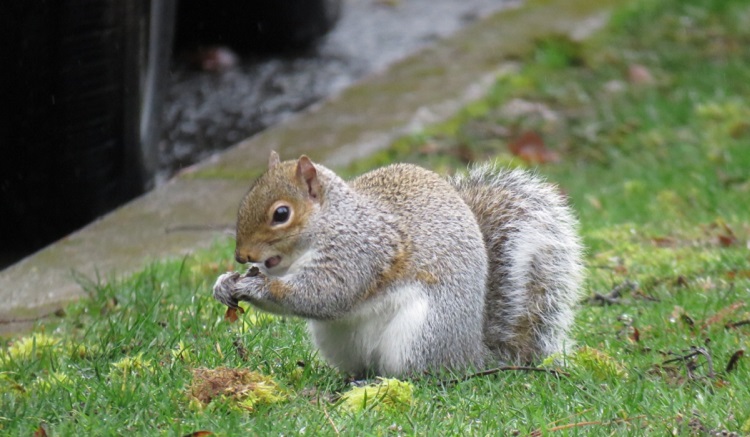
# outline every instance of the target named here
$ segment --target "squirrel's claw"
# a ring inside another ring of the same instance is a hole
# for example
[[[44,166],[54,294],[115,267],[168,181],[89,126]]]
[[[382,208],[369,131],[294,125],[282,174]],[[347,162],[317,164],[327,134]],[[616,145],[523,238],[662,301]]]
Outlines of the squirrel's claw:
[[[230,308],[234,308],[238,307],[238,300],[235,296],[235,288],[237,280],[240,278],[240,274],[236,272],[229,272],[223,274],[218,277],[213,287],[213,294],[214,298]]]

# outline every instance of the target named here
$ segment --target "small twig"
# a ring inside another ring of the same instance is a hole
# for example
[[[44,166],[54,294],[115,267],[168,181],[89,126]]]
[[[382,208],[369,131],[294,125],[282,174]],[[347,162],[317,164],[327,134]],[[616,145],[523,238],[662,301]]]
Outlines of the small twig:
[[[710,355],[706,349],[702,347],[692,347],[692,352],[685,355],[680,356],[667,360],[662,363],[663,365],[675,362],[681,361],[686,363],[686,369],[688,373],[688,377],[694,380],[691,369],[689,365],[687,365],[688,361],[701,354],[706,360],[708,367],[708,377],[713,379],[715,376],[712,359]]]
[[[653,296],[645,294],[644,292],[639,290],[635,292],[633,296],[636,298],[652,302],[660,302],[662,301],[658,298]]]
[[[336,435],[339,436],[340,432],[331,418],[324,404],[323,406],[323,411],[325,416],[332,427]]]
[[[411,418],[409,414],[405,414],[404,417],[406,418],[410,425],[412,429],[413,430],[417,428],[417,427],[414,422],[412,418]]]
[[[704,321],[700,329],[705,329],[711,325],[715,324],[723,320],[728,315],[743,307],[745,303],[741,301],[732,304],[728,306],[723,308],[711,317]]]
[[[592,303],[599,303],[607,305],[619,305],[622,301],[618,298],[609,296],[610,295],[603,295],[599,293],[594,293],[589,300]]]
[[[569,377],[570,375],[565,372],[557,370],[538,367],[524,366],[504,366],[485,370],[468,375],[461,378],[450,380],[445,383],[450,384],[455,384],[469,380],[477,377],[481,377],[496,374],[505,371],[520,371],[539,372],[548,373],[558,377],[564,376]]]
[[[685,361],[698,355],[700,354],[697,352],[693,352],[686,355],[681,355],[671,359],[666,360],[661,364],[664,365],[669,364],[675,362],[681,361]]]
[[[592,303],[599,303],[607,305],[620,304],[621,302],[620,298],[625,292],[637,290],[638,286],[638,282],[627,280],[613,287],[611,291],[605,295],[596,292],[589,300]]]
[[[612,425],[616,424],[627,423],[633,420],[642,419],[646,417],[645,415],[640,415],[622,419],[617,419],[609,421],[590,421],[569,423],[569,424],[555,426],[547,429],[546,431],[549,432],[563,431],[568,429],[596,425]],[[541,429],[537,429],[530,434],[530,436],[535,437],[539,437],[543,435],[543,431]]]
[[[702,347],[698,347],[694,349],[699,353],[704,356],[707,362],[709,370],[708,377],[712,379],[716,376],[715,375],[712,359],[710,355],[706,349]]]
[[[735,322],[730,322],[725,325],[726,329],[735,328],[746,325],[750,325],[750,319],[746,319],[748,320],[743,320]]]
[[[588,408],[590,409],[583,410],[579,412],[572,414],[568,416],[551,422],[547,424],[548,427],[557,426],[558,423],[568,420],[570,420],[574,418],[590,412],[594,410],[594,408]]]

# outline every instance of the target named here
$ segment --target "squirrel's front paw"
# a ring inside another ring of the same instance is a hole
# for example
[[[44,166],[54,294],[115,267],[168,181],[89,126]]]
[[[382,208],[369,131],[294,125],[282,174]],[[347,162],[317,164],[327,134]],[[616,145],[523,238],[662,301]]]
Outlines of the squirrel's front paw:
[[[254,302],[259,300],[263,300],[264,297],[262,292],[265,281],[264,277],[258,274],[253,275],[247,274],[238,278],[234,286],[234,296],[239,300]]]
[[[216,281],[213,287],[213,294],[214,298],[230,308],[234,308],[238,307],[238,300],[235,296],[235,290],[236,284],[241,275],[236,272],[229,272],[219,276]]]

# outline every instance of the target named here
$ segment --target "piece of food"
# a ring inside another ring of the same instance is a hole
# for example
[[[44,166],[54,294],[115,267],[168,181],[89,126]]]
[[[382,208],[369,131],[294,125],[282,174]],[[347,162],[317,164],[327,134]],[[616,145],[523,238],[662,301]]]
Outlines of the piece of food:
[[[257,266],[253,266],[251,267],[250,267],[243,277],[254,277],[259,275],[260,273],[260,271],[258,267]]]
[[[239,314],[244,314],[245,310],[241,307],[237,306],[239,307],[228,307],[224,317],[227,322],[232,323],[237,322],[238,318],[237,312],[241,313]]]

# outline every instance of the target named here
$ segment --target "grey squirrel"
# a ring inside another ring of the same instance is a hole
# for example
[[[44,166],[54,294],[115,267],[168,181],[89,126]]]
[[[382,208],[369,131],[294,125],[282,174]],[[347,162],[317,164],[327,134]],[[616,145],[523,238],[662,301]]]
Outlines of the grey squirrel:
[[[235,309],[238,301],[247,301],[261,310],[308,319],[311,335],[322,356],[332,365],[349,374],[395,376],[442,369],[457,371],[482,368],[490,362],[527,363],[564,350],[581,290],[582,272],[582,248],[577,232],[577,221],[557,188],[522,170],[502,170],[491,164],[472,166],[467,174],[446,179],[426,169],[411,164],[395,164],[372,171],[346,182],[329,169],[305,157],[284,162],[272,151],[267,171],[254,182],[240,204],[237,218],[235,259],[240,263],[252,263],[261,269],[258,275],[221,274],[214,286],[214,298]]]

